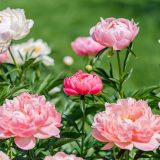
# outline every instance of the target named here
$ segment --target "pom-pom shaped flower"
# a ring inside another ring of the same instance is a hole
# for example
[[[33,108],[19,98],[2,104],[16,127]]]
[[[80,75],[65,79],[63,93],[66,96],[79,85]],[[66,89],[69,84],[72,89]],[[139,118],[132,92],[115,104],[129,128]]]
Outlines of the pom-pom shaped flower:
[[[44,62],[42,63],[48,66],[49,65],[53,65],[55,60],[48,56],[51,52],[51,50],[46,42],[45,42],[41,39],[36,40],[32,39],[31,39],[26,42],[19,44],[14,44],[11,46],[11,50],[14,57],[18,65],[24,64],[25,60],[29,59],[30,58],[37,58],[37,60]],[[8,56],[9,58],[5,61],[8,63],[14,64],[12,58],[8,52]]]
[[[0,11],[0,45],[8,43],[12,40],[17,40],[21,39],[26,36],[29,32],[33,25],[33,21],[29,19],[30,20],[26,19],[25,14],[23,9],[13,9],[7,8],[7,9]]]
[[[130,21],[126,19],[122,18],[117,18],[119,19],[113,18],[109,18],[105,19],[105,20],[101,18],[101,22],[97,23],[97,25],[91,28],[90,33],[90,34],[94,40],[103,45],[107,47],[111,47],[115,50],[121,50],[125,48],[134,40],[137,35],[139,31],[139,27],[133,22],[135,21]]]
[[[71,44],[71,46],[75,53],[80,56],[96,55],[99,51],[105,48],[105,46],[103,46],[92,39],[92,37],[78,37],[80,38],[76,38]]]
[[[93,137],[102,142],[107,142],[107,144],[101,149],[107,149],[111,148],[115,145],[122,149],[126,149],[130,150],[134,147],[144,151],[151,151],[157,149],[160,144],[159,144],[158,140],[160,137],[159,133],[158,135],[158,130],[160,130],[160,116],[157,116],[152,113],[150,108],[146,102],[142,100],[135,101],[137,100],[130,98],[127,99],[121,99],[117,101],[117,103],[106,104],[106,110],[103,112],[97,113],[94,118],[93,128],[93,132],[92,133]]]
[[[93,94],[97,94],[101,91],[103,87],[101,78],[95,74],[93,74],[83,73],[82,71],[78,71],[77,73],[70,77],[64,79],[64,91],[67,95],[72,96],[80,94],[79,95]]]
[[[76,156],[72,154],[70,155],[67,154],[63,152],[59,152],[57,153],[53,156],[49,156],[45,157],[45,159],[43,160],[83,160],[83,158],[76,157]]]
[[[45,139],[49,138],[53,136],[59,138],[60,136],[59,134],[60,132],[58,128],[61,126],[61,114],[56,111],[54,106],[49,102],[46,102],[45,98],[44,96],[32,95],[28,93],[22,93],[21,95],[17,97],[12,100],[6,100],[6,103],[1,106],[0,109],[0,138],[5,138],[14,137],[14,140],[17,146],[22,149],[27,150],[34,148],[34,147],[36,143],[35,138],[44,139]]]
[[[10,160],[10,159],[4,152],[0,151],[0,160]]]

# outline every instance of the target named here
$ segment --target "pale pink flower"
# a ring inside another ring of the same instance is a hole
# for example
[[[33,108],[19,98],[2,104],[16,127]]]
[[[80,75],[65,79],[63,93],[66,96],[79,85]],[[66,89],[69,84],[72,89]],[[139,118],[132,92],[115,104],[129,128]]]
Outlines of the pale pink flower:
[[[73,154],[69,155],[63,152],[59,152],[57,153],[53,156],[49,156],[45,157],[45,159],[43,160],[83,160],[83,158],[77,157],[74,155]]]
[[[50,102],[46,102],[46,100],[44,96],[32,95],[28,93],[22,93],[21,95],[17,97],[12,100],[6,100],[6,101],[0,108],[0,138],[7,138],[14,137],[14,140],[17,146],[22,149],[27,150],[31,149],[35,147],[36,142],[35,138],[44,139],[45,139],[49,138],[53,136],[59,138],[60,136],[59,134],[60,132],[58,128],[61,126],[61,114],[57,112],[54,106]]]
[[[107,144],[101,149],[109,149],[113,147],[115,145],[122,149],[126,149],[131,150],[135,147],[141,150],[146,151],[150,151],[154,150],[158,148],[160,144],[158,140],[160,137],[159,133],[158,135],[158,130],[160,130],[160,116],[157,116],[152,113],[151,109],[145,101],[141,100],[136,101],[136,100],[132,98],[128,98],[126,99],[121,99],[117,101],[117,103],[106,104],[106,110],[103,112],[97,113],[94,118],[93,128],[93,132],[92,133],[93,137],[102,142],[106,142]]]
[[[7,52],[2,52],[4,53],[0,53],[0,63],[3,63],[7,60],[8,56]]]
[[[83,73],[82,71],[78,71],[77,73],[70,77],[64,79],[64,92],[68,95],[72,96],[76,95],[80,94],[78,95],[94,94],[98,94],[102,90],[103,86],[101,78],[95,74],[93,74]]]
[[[94,40],[103,45],[107,47],[113,47],[114,50],[121,50],[125,48],[134,40],[137,35],[139,31],[139,27],[135,24],[133,20],[131,21],[128,20],[123,18],[117,18],[119,19],[113,18],[109,18],[105,19],[105,20],[101,18],[101,21],[91,28],[90,33],[90,34]]]
[[[80,56],[96,55],[99,51],[105,48],[105,46],[103,46],[96,42],[90,37],[79,37],[75,39],[71,44],[71,46],[75,53]]]
[[[10,160],[10,159],[4,152],[0,151],[0,160]]]

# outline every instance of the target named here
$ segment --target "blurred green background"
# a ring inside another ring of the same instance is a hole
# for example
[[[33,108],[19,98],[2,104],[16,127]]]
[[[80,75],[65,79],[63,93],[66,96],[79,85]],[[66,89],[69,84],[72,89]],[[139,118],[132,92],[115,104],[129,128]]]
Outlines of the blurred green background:
[[[160,80],[160,45],[157,40],[160,39],[160,0],[0,0],[0,10],[7,8],[5,7],[17,8],[21,8],[25,9],[27,17],[33,19],[35,22],[35,24],[29,35],[23,41],[27,40],[31,37],[44,39],[53,49],[53,55],[56,64],[53,68],[53,72],[60,72],[66,70],[62,60],[64,56],[69,55],[74,58],[74,65],[70,67],[70,71],[74,73],[77,69],[84,68],[85,63],[84,58],[76,56],[72,50],[70,46],[71,41],[75,39],[78,36],[89,36],[89,29],[98,22],[100,17],[106,18],[109,17],[121,17],[131,19],[133,18],[135,21],[139,23],[140,28],[140,32],[134,44],[134,51],[137,56],[136,60],[134,57],[130,62],[130,66],[134,66],[134,70],[132,78],[127,84],[126,87],[128,90],[135,89],[141,87],[159,84]],[[106,56],[103,59],[103,65],[106,70],[108,69],[107,61],[110,59]]]

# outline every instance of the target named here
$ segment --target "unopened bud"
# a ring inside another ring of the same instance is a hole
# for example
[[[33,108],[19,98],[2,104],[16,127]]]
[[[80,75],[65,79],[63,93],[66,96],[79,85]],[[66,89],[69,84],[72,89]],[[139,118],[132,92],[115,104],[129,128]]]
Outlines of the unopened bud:
[[[89,72],[93,70],[93,67],[90,65],[88,65],[84,68]]]

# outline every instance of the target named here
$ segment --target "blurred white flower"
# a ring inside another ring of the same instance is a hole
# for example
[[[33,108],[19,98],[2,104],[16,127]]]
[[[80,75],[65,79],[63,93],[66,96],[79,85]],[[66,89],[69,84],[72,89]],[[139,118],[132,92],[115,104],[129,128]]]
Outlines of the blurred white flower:
[[[61,88],[59,87],[55,87],[49,91],[49,94],[52,94],[57,93],[61,91]]]
[[[160,39],[159,38],[158,43],[160,43]]]
[[[12,39],[13,40],[17,40],[21,39],[27,35],[30,31],[34,23],[33,20],[29,19],[26,19],[25,14],[23,9],[13,9],[7,8],[7,9],[0,11],[0,47],[2,51],[4,45],[6,48],[6,44],[9,45]]]
[[[65,56],[63,59],[64,64],[68,66],[72,65],[74,61],[72,57],[70,56]]]
[[[49,47],[47,43],[40,39],[39,39],[35,41],[33,40],[35,39],[31,39],[27,41],[27,42],[19,44],[15,44],[11,46],[11,50],[14,57],[17,63],[18,64],[20,65],[24,63],[25,61],[26,60],[30,58],[37,58],[38,61],[43,61],[41,62],[45,64],[43,65],[53,65],[55,60],[48,56],[51,52],[51,49]],[[14,63],[10,55],[7,61],[9,63]]]
[[[0,151],[0,160],[10,160],[10,159],[7,154],[3,153],[5,152]]]
[[[43,56],[41,59],[43,64],[47,66],[54,65],[54,59],[48,56]]]

